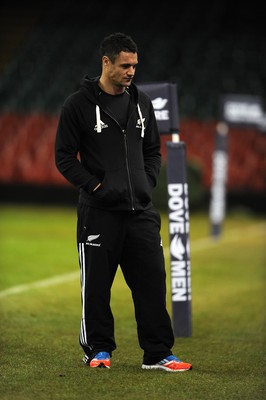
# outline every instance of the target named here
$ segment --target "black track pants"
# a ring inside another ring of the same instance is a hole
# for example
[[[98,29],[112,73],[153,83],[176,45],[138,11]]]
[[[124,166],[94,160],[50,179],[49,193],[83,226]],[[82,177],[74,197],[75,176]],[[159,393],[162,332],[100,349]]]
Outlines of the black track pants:
[[[110,307],[111,287],[119,264],[127,284],[131,291],[134,304],[139,343],[144,352],[143,363],[152,364],[171,354],[171,349],[174,343],[174,337],[170,317],[166,308],[166,277],[163,251],[160,234],[161,221],[158,213],[154,208],[144,211],[108,211],[89,207],[84,204],[79,204],[78,210],[77,238],[81,276],[81,291],[82,313],[80,336],[80,344],[87,355],[100,351],[108,351],[111,355],[116,346],[114,332],[114,321],[112,311]]]

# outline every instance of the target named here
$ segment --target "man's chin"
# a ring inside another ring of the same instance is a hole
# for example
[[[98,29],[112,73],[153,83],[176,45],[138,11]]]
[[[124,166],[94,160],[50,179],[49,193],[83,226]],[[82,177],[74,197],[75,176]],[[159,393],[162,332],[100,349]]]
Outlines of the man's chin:
[[[131,85],[132,81],[132,79],[127,81],[126,80],[125,84],[122,85],[125,87],[127,87]]]

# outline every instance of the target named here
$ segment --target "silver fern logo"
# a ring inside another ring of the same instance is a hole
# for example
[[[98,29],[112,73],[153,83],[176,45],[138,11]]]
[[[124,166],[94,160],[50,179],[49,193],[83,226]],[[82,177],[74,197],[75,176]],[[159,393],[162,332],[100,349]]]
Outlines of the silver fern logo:
[[[86,244],[87,245],[99,247],[101,246],[101,243],[96,243],[92,241],[94,241],[100,237],[100,234],[93,234],[91,235],[90,235],[87,237]]]
[[[138,120],[137,118],[136,128],[140,128],[141,130],[142,126],[142,121],[143,123],[144,125],[145,119],[146,118],[142,118],[142,120],[139,118]]]

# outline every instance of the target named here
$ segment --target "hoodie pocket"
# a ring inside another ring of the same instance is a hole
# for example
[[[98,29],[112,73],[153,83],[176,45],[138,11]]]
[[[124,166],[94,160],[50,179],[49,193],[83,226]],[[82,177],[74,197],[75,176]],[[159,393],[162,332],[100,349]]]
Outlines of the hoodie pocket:
[[[132,171],[132,180],[134,191],[135,197],[137,201],[142,203],[146,203],[150,201],[152,196],[152,188],[151,184],[150,184],[146,173],[144,169],[139,169],[133,168]]]
[[[124,200],[129,198],[129,191],[127,181],[127,177],[125,173],[124,168],[121,168],[116,170],[106,171],[105,175],[102,181],[100,188],[93,193],[93,197],[97,198],[100,200],[105,201],[109,203],[119,202],[120,204]]]

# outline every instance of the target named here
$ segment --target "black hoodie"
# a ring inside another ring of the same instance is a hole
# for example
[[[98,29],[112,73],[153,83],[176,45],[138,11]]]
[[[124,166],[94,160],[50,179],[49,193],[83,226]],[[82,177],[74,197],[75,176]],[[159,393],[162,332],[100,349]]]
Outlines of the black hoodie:
[[[152,203],[152,190],[156,184],[161,165],[160,138],[152,104],[148,96],[132,83],[128,89],[130,100],[127,125],[125,131],[101,102],[100,89],[98,85],[99,77],[93,78],[86,76],[82,79],[79,89],[68,97],[63,104],[56,133],[55,148],[55,160],[57,168],[70,183],[80,189],[80,202],[84,202],[93,207],[118,210],[141,210],[149,208]],[[93,193],[93,189],[101,182],[101,187]]]

